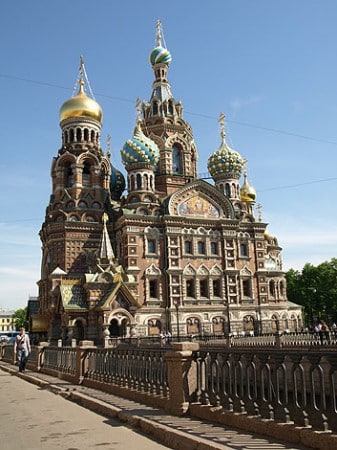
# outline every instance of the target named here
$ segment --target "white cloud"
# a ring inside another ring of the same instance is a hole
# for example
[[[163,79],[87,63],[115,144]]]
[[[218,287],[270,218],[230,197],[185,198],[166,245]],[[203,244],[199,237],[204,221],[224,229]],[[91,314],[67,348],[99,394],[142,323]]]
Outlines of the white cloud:
[[[264,98],[265,97],[261,96],[256,95],[246,98],[247,99],[237,98],[233,99],[230,103],[230,105],[233,111],[232,116],[235,117],[238,112],[243,109],[254,104],[261,102]]]

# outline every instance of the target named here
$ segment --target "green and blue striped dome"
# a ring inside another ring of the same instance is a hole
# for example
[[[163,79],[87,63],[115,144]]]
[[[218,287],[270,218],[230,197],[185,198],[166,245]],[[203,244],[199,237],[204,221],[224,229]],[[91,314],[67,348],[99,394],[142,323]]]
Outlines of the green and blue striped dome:
[[[172,58],[171,54],[167,49],[162,47],[163,46],[157,46],[157,47],[153,49],[151,53],[149,58],[152,65],[159,64],[164,64],[169,65],[172,60]]]
[[[156,165],[159,159],[159,151],[158,147],[154,141],[144,135],[144,134],[139,128],[132,139],[127,140],[123,147],[121,151],[122,161],[125,167],[129,167],[131,165],[141,163],[145,163],[154,166]]]

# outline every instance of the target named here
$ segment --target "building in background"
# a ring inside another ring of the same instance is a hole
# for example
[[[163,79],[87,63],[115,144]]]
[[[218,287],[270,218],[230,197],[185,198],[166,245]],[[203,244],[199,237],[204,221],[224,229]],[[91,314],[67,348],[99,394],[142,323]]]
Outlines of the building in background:
[[[122,147],[121,156],[127,178],[112,165],[109,141],[104,152],[100,140],[103,115],[102,109],[93,97],[81,59],[77,94],[62,105],[60,112],[60,125],[62,132],[62,145],[51,164],[52,192],[40,234],[42,245],[42,259],[36,332],[46,332],[50,341],[91,340],[98,344],[107,336],[140,336],[157,335],[169,331],[174,335],[244,333],[274,332],[280,330],[296,330],[302,327],[302,308],[287,301],[285,276],[282,268],[281,249],[276,238],[269,234],[261,216],[261,209],[256,207],[256,193],[247,178],[247,162],[243,156],[228,146],[226,139],[224,115],[220,115],[219,148],[209,155],[208,163],[209,179],[198,178],[198,153],[191,126],[183,119],[183,104],[174,98],[168,79],[168,69],[173,57],[163,44],[161,25],[157,24],[157,45],[149,55],[154,74],[151,98],[147,101],[137,103],[138,118],[133,135]]]
[[[14,310],[8,310],[0,309],[0,333],[4,333],[16,330],[15,325],[15,320],[13,316],[15,312]]]

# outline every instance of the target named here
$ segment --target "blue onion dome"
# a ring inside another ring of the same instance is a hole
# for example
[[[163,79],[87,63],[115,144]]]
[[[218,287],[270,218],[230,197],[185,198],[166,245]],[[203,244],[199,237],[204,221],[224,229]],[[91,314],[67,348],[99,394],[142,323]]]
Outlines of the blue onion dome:
[[[123,175],[120,171],[110,164],[111,169],[110,184],[110,192],[115,195],[119,198],[125,189],[126,184],[125,179]]]
[[[154,141],[144,135],[140,128],[140,125],[138,124],[136,132],[132,139],[127,140],[122,149],[121,152],[122,161],[125,167],[129,167],[130,165],[142,163],[147,164],[154,166],[156,165],[159,159],[159,151],[158,147]]]
[[[152,66],[156,64],[165,64],[168,66],[172,60],[172,57],[170,52],[165,48],[161,46],[157,46],[157,47],[153,49],[150,55],[149,59]]]
[[[256,198],[256,192],[253,186],[250,185],[247,180],[247,174],[245,171],[244,176],[244,182],[240,190],[240,193],[241,201],[251,203],[255,202]]]

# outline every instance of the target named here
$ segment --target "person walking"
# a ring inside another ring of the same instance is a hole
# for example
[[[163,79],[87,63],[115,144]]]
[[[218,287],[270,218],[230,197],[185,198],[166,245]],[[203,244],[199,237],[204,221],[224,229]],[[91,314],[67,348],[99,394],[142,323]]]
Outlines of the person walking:
[[[28,334],[25,333],[25,328],[21,326],[20,330],[20,334],[17,335],[15,340],[14,347],[14,354],[16,355],[18,363],[19,363],[19,372],[24,372],[29,354],[31,350],[30,342]]]

